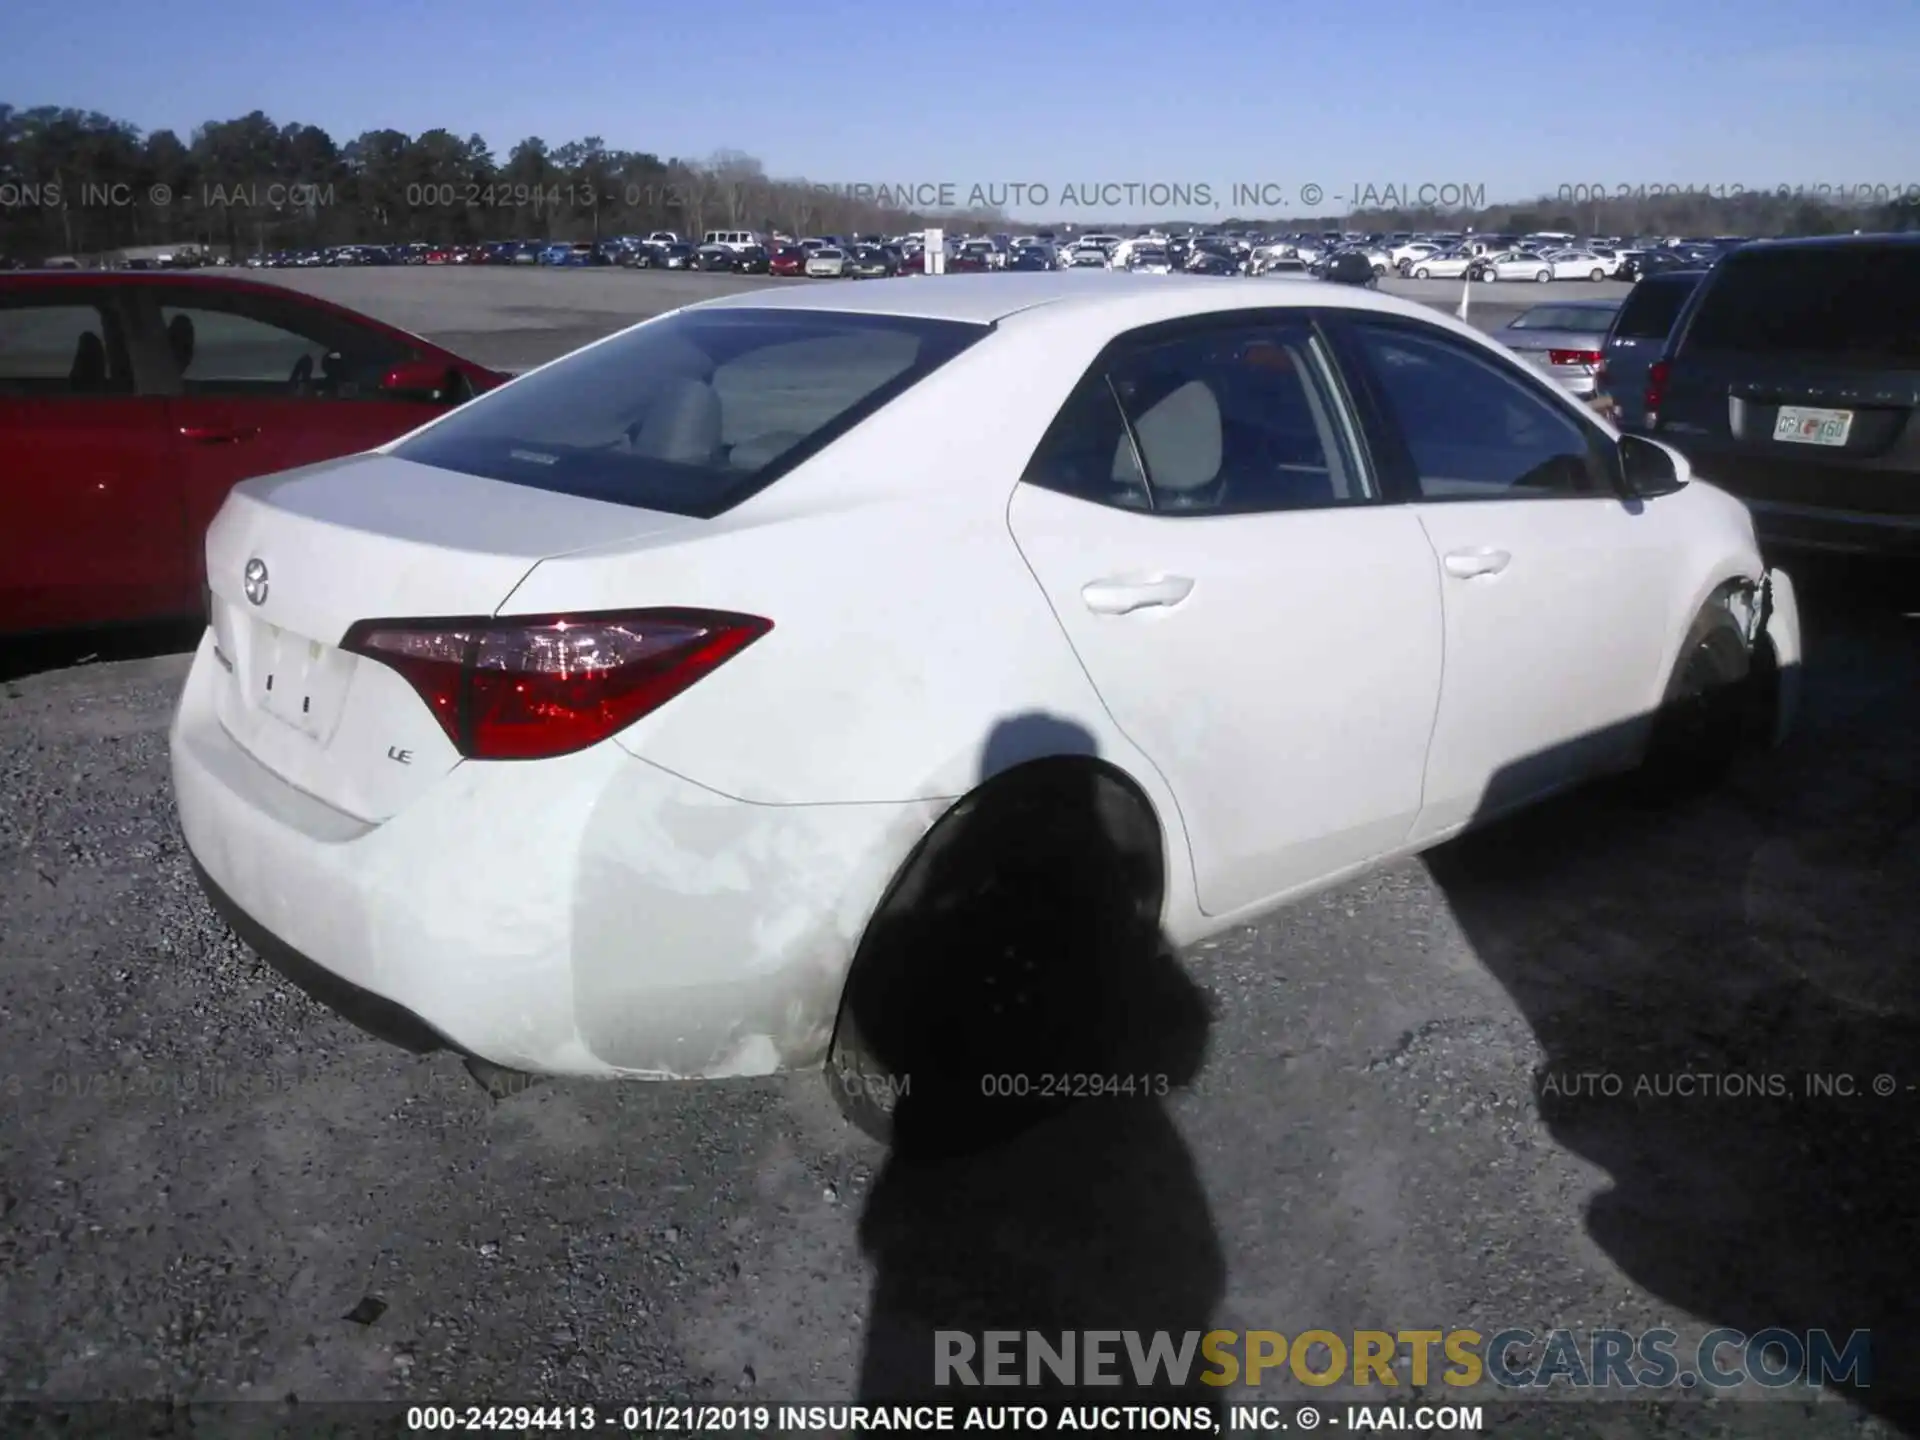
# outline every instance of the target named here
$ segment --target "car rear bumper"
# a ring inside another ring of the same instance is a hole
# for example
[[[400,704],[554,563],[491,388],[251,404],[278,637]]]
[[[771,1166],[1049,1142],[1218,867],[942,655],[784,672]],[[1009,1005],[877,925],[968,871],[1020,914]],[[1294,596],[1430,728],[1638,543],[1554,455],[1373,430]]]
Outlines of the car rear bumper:
[[[1751,510],[1759,536],[1771,549],[1820,551],[1911,558],[1920,557],[1920,474],[1908,469],[1836,463],[1818,456],[1801,457],[1748,451],[1719,439],[1676,431],[1664,421],[1652,436],[1683,451],[1695,473],[1741,499]]]
[[[1920,516],[1862,512],[1762,500],[1748,500],[1760,539],[1771,547],[1788,550],[1803,550],[1920,559]],[[1920,487],[1920,476],[1913,482]]]
[[[610,743],[555,760],[526,763],[462,762],[392,820],[367,825],[286,784],[231,739],[213,710],[216,664],[204,639],[169,734],[174,792],[187,847],[209,896],[245,941],[316,998],[376,1035],[417,1050],[447,1046],[511,1069],[546,1074],[690,1078],[761,1074],[818,1063],[826,1054],[847,969],[869,917],[898,866],[942,807],[936,804],[765,807],[731,799],[661,769]]]

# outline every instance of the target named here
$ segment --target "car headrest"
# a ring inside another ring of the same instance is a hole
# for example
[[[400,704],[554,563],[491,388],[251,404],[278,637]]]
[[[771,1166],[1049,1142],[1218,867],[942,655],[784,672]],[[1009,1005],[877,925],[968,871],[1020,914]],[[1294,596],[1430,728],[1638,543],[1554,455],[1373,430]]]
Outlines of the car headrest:
[[[76,389],[96,389],[104,387],[107,379],[107,355],[104,343],[98,334],[88,330],[79,337],[69,375],[69,382]]]
[[[168,344],[179,369],[183,372],[190,367],[195,352],[196,332],[192,319],[186,313],[176,313],[169,321],[166,328]]]
[[[651,458],[689,465],[711,465],[720,446],[722,421],[721,402],[712,387],[698,380],[674,379],[666,381],[651,403],[632,443],[634,452]]]
[[[729,462],[732,468],[751,471],[764,468],[806,438],[800,432],[778,431],[763,434],[734,445],[729,453]]]
[[[1184,493],[1202,489],[1218,479],[1223,456],[1223,427],[1218,403],[1209,387],[1195,379],[1170,392],[1139,417],[1134,427],[1151,486],[1155,492]],[[1123,437],[1121,450],[1116,456],[1113,478],[1117,483],[1137,483],[1139,477]]]

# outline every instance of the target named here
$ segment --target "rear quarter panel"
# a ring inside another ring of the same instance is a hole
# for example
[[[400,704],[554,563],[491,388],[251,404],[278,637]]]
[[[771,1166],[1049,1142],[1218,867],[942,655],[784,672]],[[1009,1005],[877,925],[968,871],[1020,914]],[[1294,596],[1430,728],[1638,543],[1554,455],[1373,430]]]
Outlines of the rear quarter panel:
[[[752,500],[678,538],[585,551],[541,562],[507,600],[502,614],[649,606],[706,606],[771,618],[772,632],[618,737],[618,743],[642,759],[730,797],[769,806],[881,804],[958,798],[1011,765],[1057,752],[1099,756],[1138,782],[1161,818],[1168,859],[1168,930],[1184,938],[1199,924],[1177,809],[1159,774],[1113,725],[1012,539],[1005,516],[1016,482],[1044,430],[1106,337],[1068,327],[1042,368],[1011,364],[990,338]]]

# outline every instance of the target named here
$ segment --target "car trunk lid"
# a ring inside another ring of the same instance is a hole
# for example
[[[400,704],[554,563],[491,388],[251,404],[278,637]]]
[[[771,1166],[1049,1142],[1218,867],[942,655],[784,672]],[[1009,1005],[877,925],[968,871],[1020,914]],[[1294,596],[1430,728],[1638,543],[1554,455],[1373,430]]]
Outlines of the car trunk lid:
[[[374,454],[292,471],[237,486],[209,529],[206,544],[209,618],[222,671],[216,706],[222,726],[238,745],[289,784],[363,821],[387,820],[460,761],[460,755],[432,714],[399,673],[339,647],[352,624],[365,619],[491,616],[540,560],[692,523],[680,517],[500,482]]]

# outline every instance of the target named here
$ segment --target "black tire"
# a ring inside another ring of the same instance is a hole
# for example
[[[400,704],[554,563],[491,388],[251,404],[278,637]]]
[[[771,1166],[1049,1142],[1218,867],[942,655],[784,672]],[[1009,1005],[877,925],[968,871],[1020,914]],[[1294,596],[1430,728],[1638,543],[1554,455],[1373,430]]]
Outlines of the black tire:
[[[1703,794],[1718,786],[1753,734],[1751,707],[1752,658],[1741,625],[1724,605],[1715,599],[1702,610],[1684,638],[1653,726],[1639,780],[1641,794],[1656,800],[1677,800]]]
[[[1157,821],[1134,790],[1091,765],[1043,761],[1011,772],[956,806],[928,835],[901,871],[868,928],[849,975],[827,1063],[827,1080],[844,1115],[865,1133],[899,1149],[956,1153],[999,1142],[1060,1107],[1066,1098],[1044,1094],[1045,1085],[1006,1079],[1098,1071],[1100,1048],[1124,1027],[1102,1007],[1114,998],[1102,975],[1118,976],[1130,958],[1156,947],[1163,885]],[[895,1123],[910,1105],[915,1118],[911,1128]]]

